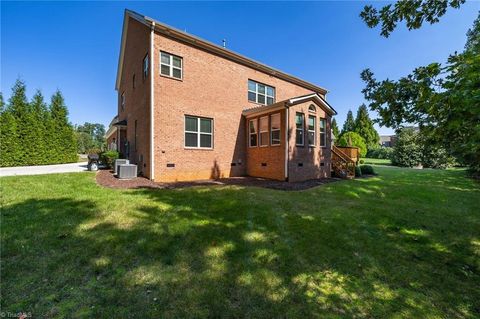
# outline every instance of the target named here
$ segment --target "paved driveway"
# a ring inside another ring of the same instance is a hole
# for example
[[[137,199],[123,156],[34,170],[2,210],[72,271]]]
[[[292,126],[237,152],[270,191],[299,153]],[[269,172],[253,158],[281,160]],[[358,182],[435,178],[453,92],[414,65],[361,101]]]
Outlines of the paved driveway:
[[[9,167],[0,168],[0,177],[4,176],[27,175],[35,175],[57,173],[63,173],[78,172],[87,171],[87,162],[82,162],[80,163],[59,164],[55,165],[31,166]]]

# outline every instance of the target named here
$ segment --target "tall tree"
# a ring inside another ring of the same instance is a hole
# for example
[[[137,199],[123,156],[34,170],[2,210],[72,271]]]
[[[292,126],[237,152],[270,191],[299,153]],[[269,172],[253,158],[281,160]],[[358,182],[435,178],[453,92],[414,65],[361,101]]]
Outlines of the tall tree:
[[[354,132],[358,133],[364,139],[368,149],[378,148],[380,138],[378,133],[375,129],[373,125],[373,121],[370,119],[366,105],[362,104],[359,108],[357,112],[357,117],[356,115],[355,123]]]
[[[64,99],[60,91],[56,91],[52,97],[50,105],[51,119],[51,124],[49,128],[51,136],[54,136],[52,148],[54,151],[55,160],[58,162],[75,162],[77,159],[77,149],[76,140],[73,128],[68,121],[68,111],[64,101]]]
[[[26,94],[26,86],[24,82],[18,79],[15,83],[12,89],[12,94],[9,100],[8,108],[13,116],[16,124],[16,137],[19,143],[15,155],[15,160],[26,165],[34,164],[33,159],[35,155],[35,143],[32,139],[33,136],[31,128],[35,124],[30,104],[28,102]]]
[[[399,0],[394,5],[390,4],[384,6],[379,10],[370,5],[365,6],[360,16],[371,29],[381,24],[381,36],[388,37],[393,30],[397,27],[397,23],[405,21],[406,25],[409,30],[420,28],[425,21],[431,24],[438,23],[440,19],[446,12],[448,7],[455,8],[459,8],[466,0],[433,0],[417,1],[409,0]]]
[[[342,129],[341,134],[342,135],[347,132],[353,132],[355,127],[355,123],[352,111],[350,109],[347,114],[347,117]]]
[[[0,166],[14,166],[19,157],[19,146],[17,132],[17,127],[15,118],[12,113],[9,106],[5,108],[4,98],[3,100],[3,95],[0,91],[0,134],[1,138],[0,147]]]
[[[445,66],[435,63],[415,69],[413,73],[401,78],[397,81],[387,80],[377,81],[370,70],[364,70],[361,75],[366,84],[366,88],[362,91],[369,102],[369,107],[379,113],[381,125],[397,128],[407,123],[417,124],[422,132],[429,136],[430,141],[443,146],[461,162],[469,166],[473,172],[480,175],[480,102],[480,37],[480,14],[467,34],[467,41],[464,53],[451,55]]]
[[[337,140],[340,136],[340,132],[335,118],[333,118],[331,124],[332,133]]]
[[[36,150],[32,153],[31,164],[37,165],[42,164],[48,163],[47,157],[48,149],[52,146],[48,145],[48,140],[46,135],[47,127],[46,128],[48,117],[48,110],[42,94],[38,89],[32,98],[30,111],[32,112],[32,120],[33,122],[30,128],[31,133],[30,135],[32,147]]]

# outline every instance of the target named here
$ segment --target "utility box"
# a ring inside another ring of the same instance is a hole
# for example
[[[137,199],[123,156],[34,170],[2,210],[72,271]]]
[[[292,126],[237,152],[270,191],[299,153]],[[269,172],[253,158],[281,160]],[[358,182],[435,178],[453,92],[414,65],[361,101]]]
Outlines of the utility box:
[[[116,159],[114,165],[114,174],[118,174],[118,166],[122,164],[129,164],[129,160],[127,159]]]
[[[131,164],[122,164],[118,165],[117,177],[120,179],[132,179],[137,177],[137,165]]]

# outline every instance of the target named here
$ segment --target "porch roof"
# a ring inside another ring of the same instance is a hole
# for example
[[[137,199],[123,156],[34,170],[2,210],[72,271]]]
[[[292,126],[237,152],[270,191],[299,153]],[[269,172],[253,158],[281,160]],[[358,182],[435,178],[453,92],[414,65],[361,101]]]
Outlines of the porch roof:
[[[294,105],[308,101],[314,101],[325,109],[325,111],[331,115],[336,115],[337,113],[335,109],[324,99],[316,93],[295,97],[285,100],[269,105],[265,105],[257,107],[249,108],[243,110],[241,114],[245,116],[258,115],[256,114],[272,111],[278,109],[287,108]]]

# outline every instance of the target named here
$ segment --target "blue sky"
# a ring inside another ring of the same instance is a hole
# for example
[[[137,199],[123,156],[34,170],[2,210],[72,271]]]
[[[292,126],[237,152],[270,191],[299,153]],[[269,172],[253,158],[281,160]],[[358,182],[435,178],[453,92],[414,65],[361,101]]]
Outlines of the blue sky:
[[[1,1],[1,90],[8,99],[14,81],[19,77],[26,82],[29,97],[39,88],[47,98],[58,88],[63,92],[69,109],[71,122],[78,124],[88,121],[108,124],[116,112],[117,94],[114,88],[122,27],[123,11],[128,8],[220,45],[222,39],[226,37],[228,48],[254,59],[326,88],[330,91],[327,98],[338,112],[337,121],[341,127],[349,109],[355,110],[363,101],[361,90],[364,86],[358,75],[365,68],[371,68],[379,79],[389,78],[395,79],[410,72],[413,68],[436,61],[444,62],[450,53],[463,50],[465,34],[480,10],[480,1],[468,2],[458,10],[449,10],[437,25],[426,25],[420,30],[408,31],[402,26],[387,39],[380,36],[378,29],[368,29],[358,16],[366,2],[266,2],[260,3],[214,2],[9,2]],[[380,134],[388,134],[392,130],[379,127]],[[382,6],[385,2],[374,2],[374,6]]]

